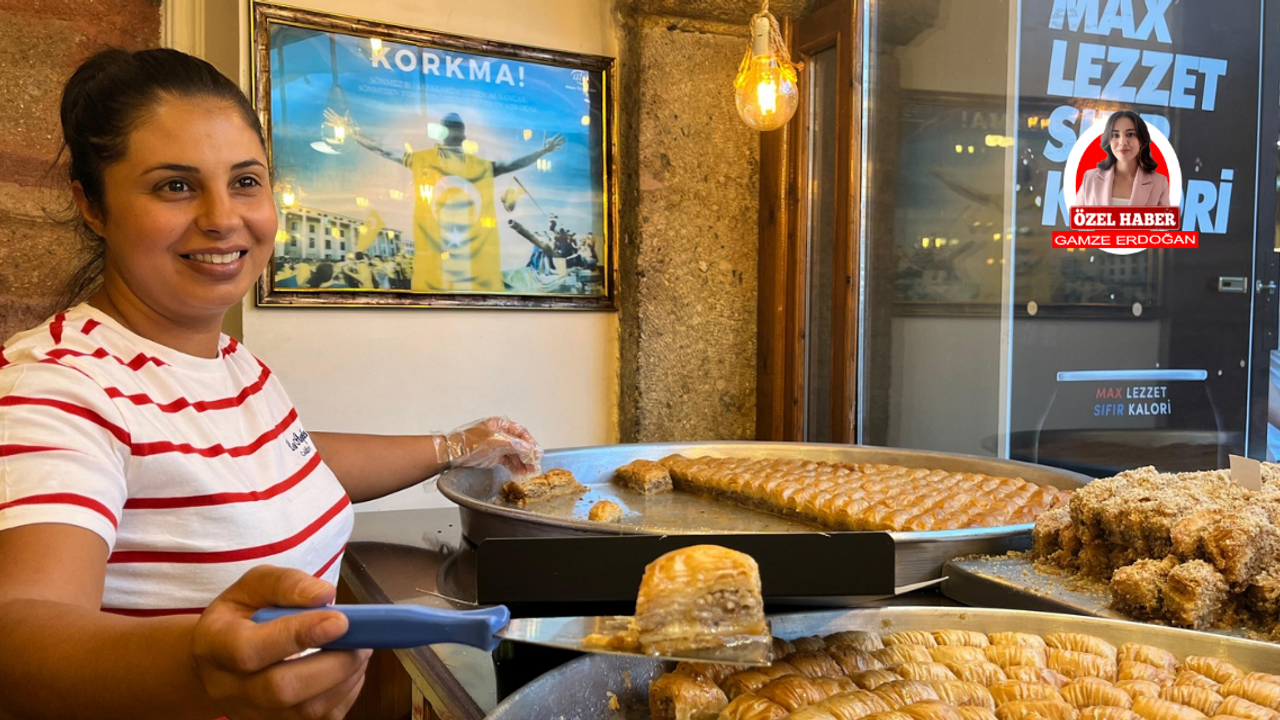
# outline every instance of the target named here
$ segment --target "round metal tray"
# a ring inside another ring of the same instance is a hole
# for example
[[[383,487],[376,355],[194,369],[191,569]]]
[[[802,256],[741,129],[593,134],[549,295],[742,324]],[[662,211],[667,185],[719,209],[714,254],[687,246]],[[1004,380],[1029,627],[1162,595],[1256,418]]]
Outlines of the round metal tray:
[[[996,609],[914,607],[896,607],[817,612],[771,617],[774,635],[787,639],[850,630],[865,630],[886,633],[907,630],[967,629],[983,632],[1015,631],[1039,634],[1070,632],[1093,634],[1118,646],[1129,641],[1155,645],[1171,651],[1181,659],[1189,655],[1219,656],[1246,670],[1271,672],[1280,665],[1280,645],[1144,624],[1058,614]],[[558,720],[648,720],[648,688],[650,681],[671,667],[669,663],[638,657],[588,654],[543,675],[506,698],[487,716],[485,720],[524,720],[528,718],[552,718]]]
[[[823,532],[818,528],[786,518],[682,492],[645,496],[614,485],[611,479],[616,468],[637,459],[657,460],[676,453],[692,456],[767,458],[794,458],[828,462],[879,463],[1020,478],[1039,484],[1071,490],[1089,481],[1090,477],[1062,469],[998,459],[905,449],[827,444],[749,442],[677,443],[600,446],[547,451],[542,467],[567,469],[590,490],[581,497],[565,497],[537,503],[522,509],[498,500],[499,487],[509,479],[504,470],[452,469],[439,476],[440,493],[459,505],[463,534],[475,544],[491,538],[635,534],[667,535],[784,532]],[[996,527],[938,531],[894,532],[896,565],[895,584],[899,587],[938,578],[945,561],[968,554],[996,554],[1029,548],[1031,523]],[[618,503],[625,510],[621,523],[603,523],[587,520],[587,512],[596,502],[607,499]]]

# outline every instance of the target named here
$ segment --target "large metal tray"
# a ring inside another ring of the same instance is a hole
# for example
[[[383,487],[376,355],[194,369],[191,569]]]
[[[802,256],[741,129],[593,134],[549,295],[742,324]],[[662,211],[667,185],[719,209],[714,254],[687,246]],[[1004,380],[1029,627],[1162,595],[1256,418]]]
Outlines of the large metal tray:
[[[1036,483],[1070,490],[1089,481],[1090,477],[1062,469],[991,458],[903,449],[827,444],[744,442],[615,445],[547,451],[543,468],[566,468],[590,489],[581,499],[570,497],[553,499],[523,510],[497,500],[498,490],[508,478],[504,470],[452,469],[440,475],[439,490],[460,507],[463,534],[475,544],[491,538],[635,534],[663,535],[785,532],[816,533],[822,530],[790,519],[681,492],[650,496],[641,495],[612,484],[615,469],[636,459],[657,460],[674,453],[696,456],[767,458],[798,458],[826,462],[880,463],[1021,478]],[[1006,526],[958,530],[891,533],[895,542],[895,585],[906,586],[939,578],[943,563],[955,557],[974,554],[995,554],[1030,548],[1031,523]],[[625,511],[620,524],[587,521],[589,507],[604,499],[616,501]]]
[[[1280,664],[1280,645],[1176,629],[1111,620],[1046,613],[994,609],[897,607],[818,612],[771,617],[775,636],[790,638],[848,630],[873,630],[883,633],[907,630],[967,629],[984,632],[1015,631],[1038,633],[1075,632],[1092,634],[1118,645],[1129,641],[1161,646],[1181,658],[1191,655],[1222,657],[1246,670],[1273,672]],[[565,664],[511,694],[488,715],[485,720],[526,720],[534,717],[561,720],[644,720],[648,718],[648,684],[669,668],[669,664],[649,659],[591,654]],[[612,698],[616,698],[617,710],[611,707]]]

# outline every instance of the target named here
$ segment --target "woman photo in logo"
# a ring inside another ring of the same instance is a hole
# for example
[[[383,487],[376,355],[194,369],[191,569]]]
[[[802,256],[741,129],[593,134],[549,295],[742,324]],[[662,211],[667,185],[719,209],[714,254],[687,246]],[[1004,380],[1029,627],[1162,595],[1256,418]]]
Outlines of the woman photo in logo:
[[[1177,158],[1168,140],[1158,128],[1145,122],[1139,114],[1129,110],[1121,110],[1111,114],[1104,123],[1098,123],[1080,135],[1067,161],[1064,188],[1068,207],[1083,206],[1177,206],[1181,199],[1181,172]]]

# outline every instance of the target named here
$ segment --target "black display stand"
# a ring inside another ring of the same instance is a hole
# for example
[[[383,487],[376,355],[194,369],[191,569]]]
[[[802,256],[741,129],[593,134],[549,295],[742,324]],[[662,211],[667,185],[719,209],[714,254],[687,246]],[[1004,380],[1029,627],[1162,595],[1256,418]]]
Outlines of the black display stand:
[[[759,565],[765,601],[804,597],[813,601],[861,596],[889,596],[895,594],[895,550],[892,535],[881,532],[796,533],[659,536],[597,536],[533,538],[494,538],[483,541],[476,550],[476,600],[481,604],[623,603],[633,607],[646,564],[674,549],[701,544],[721,545],[751,555]]]

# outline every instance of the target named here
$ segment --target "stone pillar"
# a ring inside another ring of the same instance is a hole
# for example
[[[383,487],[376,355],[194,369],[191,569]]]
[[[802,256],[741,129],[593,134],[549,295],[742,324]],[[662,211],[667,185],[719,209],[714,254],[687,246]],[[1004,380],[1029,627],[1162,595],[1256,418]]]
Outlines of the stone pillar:
[[[135,49],[157,46],[160,39],[160,0],[0,0],[0,27],[4,28],[5,41],[0,44],[0,95],[5,101],[4,123],[0,123],[0,342],[19,330],[38,324],[53,310],[66,277],[77,261],[79,245],[71,228],[50,218],[71,208],[62,168],[50,169],[61,142],[58,108],[62,86],[78,63],[97,50],[110,46]]]
[[[620,53],[621,229],[619,236],[620,278],[620,438],[625,442],[751,439],[755,437],[757,250],[759,135],[738,119],[731,86],[748,41],[747,22],[759,5],[741,0],[634,0],[620,3],[622,38]],[[774,15],[795,14],[808,0],[788,0],[770,4]]]

